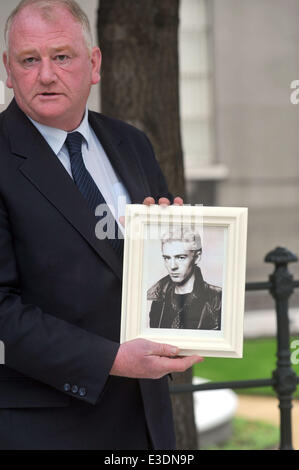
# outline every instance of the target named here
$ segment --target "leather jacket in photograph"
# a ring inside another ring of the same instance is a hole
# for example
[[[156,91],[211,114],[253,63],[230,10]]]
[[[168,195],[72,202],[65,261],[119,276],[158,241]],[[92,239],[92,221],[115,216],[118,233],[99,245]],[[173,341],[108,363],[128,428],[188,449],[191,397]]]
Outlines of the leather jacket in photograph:
[[[196,265],[195,270],[195,278],[193,290],[190,294],[179,295],[175,293],[175,283],[173,283],[169,275],[161,279],[148,290],[147,295],[147,300],[152,302],[150,312],[150,328],[177,328],[190,329],[217,330],[221,330],[221,312],[222,292],[221,288],[210,284],[204,281],[200,268]]]

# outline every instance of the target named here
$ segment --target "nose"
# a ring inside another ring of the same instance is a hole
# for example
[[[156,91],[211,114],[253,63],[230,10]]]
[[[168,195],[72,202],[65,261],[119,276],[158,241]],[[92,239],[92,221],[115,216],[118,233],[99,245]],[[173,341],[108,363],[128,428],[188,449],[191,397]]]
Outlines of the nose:
[[[44,59],[42,60],[41,61],[40,68],[40,72],[39,74],[41,83],[45,85],[48,85],[56,81],[56,74],[54,68],[55,67],[53,63],[52,63],[50,59]]]
[[[171,258],[170,261],[170,267],[172,271],[177,269],[178,267],[177,263],[175,258]]]

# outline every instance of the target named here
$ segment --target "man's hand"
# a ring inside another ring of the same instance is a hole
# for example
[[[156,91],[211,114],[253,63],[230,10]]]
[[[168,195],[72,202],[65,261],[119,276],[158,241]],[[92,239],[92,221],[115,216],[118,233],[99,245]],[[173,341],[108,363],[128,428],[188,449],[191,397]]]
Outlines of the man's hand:
[[[150,206],[151,205],[155,205],[155,201],[154,198],[150,197],[147,197],[143,202],[143,204]],[[168,206],[170,205],[170,201],[166,198],[160,198],[158,202],[160,206],[161,205]],[[173,204],[176,205],[182,206],[183,204],[183,199],[180,197],[176,197],[174,200]]]
[[[131,378],[137,378],[158,379],[172,372],[183,372],[197,363],[203,361],[203,358],[199,356],[177,357],[179,350],[177,347],[165,344],[161,344],[143,339],[137,339],[123,343],[120,347],[109,375],[121,376]]]
[[[148,197],[144,199],[143,204],[148,205],[146,206],[155,205],[155,201],[154,198],[150,197]],[[158,202],[160,203],[158,204],[164,206],[168,206],[170,205],[170,201],[166,198],[160,198]],[[176,197],[174,200],[174,205],[177,205],[182,206],[183,204],[183,199],[179,197]],[[124,228],[125,226],[125,218],[126,217],[122,216],[120,218],[119,216],[119,221]]]

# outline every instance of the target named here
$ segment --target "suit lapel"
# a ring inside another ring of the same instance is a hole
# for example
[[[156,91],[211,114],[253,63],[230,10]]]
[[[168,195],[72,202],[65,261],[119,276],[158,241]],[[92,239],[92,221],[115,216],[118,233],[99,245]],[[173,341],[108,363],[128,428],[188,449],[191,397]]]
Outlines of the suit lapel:
[[[83,197],[70,177],[50,147],[37,130],[18,107],[13,100],[6,112],[6,126],[11,145],[12,152],[25,158],[18,170],[32,183],[82,236],[95,251],[111,268],[120,279],[122,278],[122,267],[121,262],[115,253],[108,240],[98,240],[95,234],[96,219],[90,211]]]
[[[115,171],[116,172],[129,193],[132,203],[141,204],[146,196],[150,194],[150,189],[141,169],[138,164],[138,159],[136,158],[135,149],[132,148],[127,141],[114,133],[108,125],[104,116],[89,112],[89,121],[94,131],[102,145]]]

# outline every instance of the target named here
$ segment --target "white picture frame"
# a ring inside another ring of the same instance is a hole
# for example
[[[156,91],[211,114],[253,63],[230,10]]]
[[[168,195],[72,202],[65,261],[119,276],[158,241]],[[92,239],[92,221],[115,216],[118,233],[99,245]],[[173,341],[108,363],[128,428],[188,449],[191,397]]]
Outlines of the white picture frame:
[[[209,357],[220,357],[241,358],[243,353],[243,331],[247,230],[247,208],[239,207],[167,206],[126,205],[126,213],[121,328],[121,343],[138,338],[174,345],[180,349],[180,355],[191,355],[196,354]],[[176,257],[177,252],[169,254],[169,249],[182,246],[187,247],[185,259],[189,252],[196,256],[195,279],[192,290],[182,298],[180,289],[187,287],[187,281],[181,281],[181,269],[174,260],[184,260],[184,256]],[[173,233],[178,227],[182,227],[183,239],[174,243]],[[200,235],[193,240],[199,240],[196,251],[188,234],[189,230]],[[181,310],[175,302],[184,298],[185,306]],[[194,324],[195,312],[200,314]],[[167,238],[166,232],[171,233],[172,239]]]

